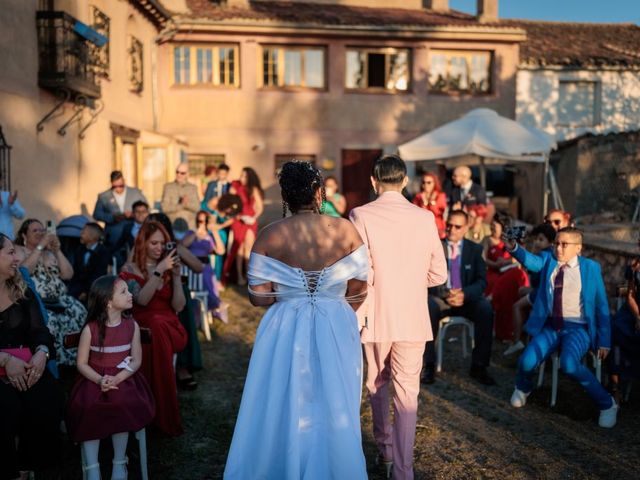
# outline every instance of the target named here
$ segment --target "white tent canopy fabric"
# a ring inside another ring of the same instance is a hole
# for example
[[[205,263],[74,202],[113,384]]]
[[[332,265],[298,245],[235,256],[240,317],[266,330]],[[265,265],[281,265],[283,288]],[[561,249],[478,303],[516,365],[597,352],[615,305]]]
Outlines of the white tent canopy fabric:
[[[473,154],[487,158],[517,161],[544,162],[548,154],[556,145],[553,136],[539,130],[526,127],[513,120],[500,116],[493,110],[483,108],[470,111],[459,119],[446,124],[399,146],[400,156],[406,161],[421,161],[442,159]]]

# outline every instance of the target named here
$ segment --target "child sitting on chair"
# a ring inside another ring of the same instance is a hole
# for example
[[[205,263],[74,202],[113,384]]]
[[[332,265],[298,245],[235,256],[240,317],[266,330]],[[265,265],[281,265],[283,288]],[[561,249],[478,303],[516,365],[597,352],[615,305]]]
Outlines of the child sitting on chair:
[[[139,326],[131,317],[125,316],[123,312],[132,308],[132,297],[125,282],[114,276],[102,276],[93,283],[89,292],[87,321],[81,333],[78,350],[77,367],[81,376],[72,390],[67,413],[67,424],[71,440],[82,443],[83,469],[88,480],[100,480],[100,470],[98,459],[100,439],[111,436],[114,450],[112,479],[127,479],[125,452],[130,431],[138,431],[150,423],[155,414],[155,403],[150,389],[144,377],[138,373],[142,358]]]
[[[533,309],[524,329],[533,337],[519,359],[515,390],[511,398],[511,405],[516,408],[524,406],[533,386],[534,370],[553,352],[560,349],[560,366],[564,373],[581,384],[600,410],[599,425],[606,428],[612,428],[616,422],[618,406],[611,395],[605,390],[588,368],[580,362],[590,348],[603,360],[611,348],[609,308],[600,266],[597,262],[579,256],[582,248],[582,231],[567,226],[558,232],[554,245],[554,255],[537,256],[520,247],[512,240],[505,240],[512,255],[528,270],[541,273],[539,287]]]

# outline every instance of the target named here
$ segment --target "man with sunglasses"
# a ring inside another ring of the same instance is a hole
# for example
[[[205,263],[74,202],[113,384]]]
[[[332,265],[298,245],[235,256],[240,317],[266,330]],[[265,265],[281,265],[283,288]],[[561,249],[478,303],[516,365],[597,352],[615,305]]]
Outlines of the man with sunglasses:
[[[437,336],[439,328],[439,321],[446,316],[463,316],[474,323],[474,338],[475,346],[472,353],[472,362],[469,374],[472,378],[485,385],[492,386],[497,382],[487,373],[491,352],[493,323],[493,308],[483,295],[486,285],[486,266],[482,256],[482,247],[474,242],[463,238],[468,231],[468,216],[463,210],[452,210],[446,222],[446,239],[442,242],[448,266],[448,280],[446,285],[429,289],[428,305],[434,340]],[[433,340],[426,343],[422,383],[431,384],[435,379],[435,346]]]
[[[133,204],[139,201],[146,202],[146,198],[140,190],[136,188],[127,186],[125,180],[121,171],[114,171],[110,173],[111,188],[108,190],[99,194],[96,203],[93,214],[94,220],[105,222],[105,245],[112,253],[118,256],[119,252],[115,252],[114,249],[123,234],[126,227],[133,222],[132,216]]]
[[[170,182],[164,185],[161,204],[163,213],[167,215],[173,223],[178,218],[184,219],[190,227],[195,224],[195,216],[200,208],[200,203],[198,197],[198,189],[195,184],[188,182],[188,164],[183,162],[178,164],[175,172],[176,176],[174,182]]]
[[[582,231],[571,227],[560,229],[554,242],[554,254],[542,256],[534,255],[516,244],[514,240],[504,239],[511,253],[528,271],[540,272],[540,283],[533,308],[524,329],[533,337],[519,359],[515,390],[511,398],[511,405],[516,408],[523,407],[533,387],[533,378],[536,368],[554,351],[560,350],[560,367],[564,373],[581,384],[600,410],[599,425],[608,429],[615,425],[618,407],[612,396],[606,391],[587,367],[582,364],[582,359],[590,349],[602,359],[606,358],[611,346],[611,333],[609,308],[600,266],[597,262],[580,256],[582,248]]]

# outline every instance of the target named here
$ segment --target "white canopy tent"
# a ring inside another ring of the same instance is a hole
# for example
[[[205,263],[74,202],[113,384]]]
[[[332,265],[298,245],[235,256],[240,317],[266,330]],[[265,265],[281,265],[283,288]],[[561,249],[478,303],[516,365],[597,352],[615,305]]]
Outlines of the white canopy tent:
[[[482,108],[470,111],[459,119],[448,123],[416,138],[398,147],[400,155],[405,161],[447,160],[448,165],[461,163],[459,156],[478,155],[481,168],[481,182],[485,187],[485,164],[501,164],[515,162],[532,162],[544,164],[544,177],[551,187],[556,208],[561,202],[548,162],[550,152],[556,145],[554,137],[540,130],[524,126],[513,120],[500,116],[493,110]],[[543,211],[547,211],[547,198],[549,188],[545,184],[543,199]]]

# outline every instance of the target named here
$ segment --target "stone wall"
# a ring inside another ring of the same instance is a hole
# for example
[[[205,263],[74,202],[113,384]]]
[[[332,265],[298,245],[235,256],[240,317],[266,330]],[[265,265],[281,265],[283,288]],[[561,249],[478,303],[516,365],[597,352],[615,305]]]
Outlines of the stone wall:
[[[635,243],[621,241],[598,235],[590,234],[585,234],[583,244],[583,249],[582,254],[586,257],[598,261],[601,265],[610,308],[612,311],[616,311],[617,299],[617,291],[618,287],[626,284],[624,275],[626,267],[629,265],[632,259],[638,256],[639,252]]]

